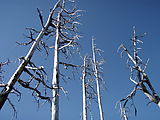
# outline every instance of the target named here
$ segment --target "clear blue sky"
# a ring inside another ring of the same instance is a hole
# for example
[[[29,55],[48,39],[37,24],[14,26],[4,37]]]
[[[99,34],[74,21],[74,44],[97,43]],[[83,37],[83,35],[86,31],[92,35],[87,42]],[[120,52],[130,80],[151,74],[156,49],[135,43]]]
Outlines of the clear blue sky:
[[[83,54],[89,50],[92,35],[96,38],[96,45],[104,51],[103,56],[106,61],[104,65],[104,78],[107,88],[103,95],[103,104],[105,116],[105,120],[120,120],[119,110],[115,108],[116,102],[127,95],[133,89],[133,84],[129,80],[129,71],[126,66],[125,58],[121,59],[117,51],[118,46],[122,43],[125,43],[130,48],[129,40],[132,36],[133,31],[131,27],[136,26],[137,32],[141,34],[145,32],[148,34],[143,38],[144,43],[143,46],[143,60],[145,61],[150,57],[150,61],[148,67],[147,72],[158,94],[160,93],[160,80],[159,76],[160,72],[160,53],[159,55],[160,47],[160,13],[159,15],[160,7],[160,0],[81,0],[77,1],[77,7],[86,11],[81,19],[82,25],[79,30],[83,36],[81,42],[83,49]],[[8,58],[14,60],[18,57],[26,55],[28,47],[19,47],[16,45],[16,41],[23,42],[27,39],[22,35],[26,33],[25,28],[28,27],[40,28],[40,24],[36,8],[43,10],[45,17],[48,15],[48,11],[54,4],[57,0],[16,0],[12,1],[8,0],[2,0],[0,6],[0,42],[1,40],[0,49],[0,61],[4,61]],[[77,80],[69,81],[64,87],[70,92],[67,98],[62,93],[60,103],[60,120],[79,120],[82,109],[81,104],[81,96],[80,80],[76,79]],[[22,89],[22,97],[20,102],[18,102],[16,97],[11,96],[13,102],[17,108],[18,116],[17,120],[50,120],[50,110],[48,105],[46,104],[42,106],[38,109],[36,103],[29,93],[29,91]],[[135,98],[135,102],[138,110],[137,118],[131,111],[130,116],[130,120],[144,120],[158,119],[160,110],[154,103],[147,106],[148,101],[143,94],[139,93]],[[12,115],[12,108],[6,103],[0,113],[0,120],[9,120]],[[3,81],[7,81],[18,65],[12,65],[5,68],[6,73]],[[92,114],[98,114],[96,112]],[[94,120],[98,120],[96,117]]]

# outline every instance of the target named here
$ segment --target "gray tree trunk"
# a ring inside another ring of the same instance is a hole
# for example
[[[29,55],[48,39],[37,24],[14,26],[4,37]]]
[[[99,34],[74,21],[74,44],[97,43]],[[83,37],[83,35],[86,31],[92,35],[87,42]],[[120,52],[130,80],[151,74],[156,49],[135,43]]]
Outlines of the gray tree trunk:
[[[87,103],[86,98],[86,55],[84,58],[84,64],[83,68],[84,66],[83,70],[82,81],[82,87],[83,101],[83,118],[81,119],[86,120],[87,120],[87,105],[86,101]]]
[[[48,28],[53,14],[55,9],[57,8],[57,4],[52,10],[49,15],[48,19],[45,25],[42,29],[41,31],[35,40],[28,53],[24,58],[22,62],[18,67],[14,74],[12,75],[10,79],[6,85],[6,87],[1,91],[0,96],[0,109],[2,108],[4,104],[7,99],[10,92],[13,88],[15,84],[18,80],[25,68],[25,67],[28,63],[32,57],[39,43],[43,37],[43,36],[45,32]]]
[[[52,87],[53,85],[52,95],[53,99],[52,100],[52,116],[51,120],[59,120],[59,37],[60,37],[59,33],[60,17],[60,12],[58,15],[57,22],[58,20],[56,27],[57,25],[56,34],[55,46],[53,47],[55,47],[54,52],[54,63],[53,72]]]
[[[98,67],[97,66],[96,53],[94,52],[96,52],[95,48],[96,50],[93,38],[92,40],[92,48],[93,60],[94,74],[96,78],[96,84],[97,94],[98,104],[99,108],[100,120],[104,120],[103,112],[101,99],[100,90],[99,76]]]

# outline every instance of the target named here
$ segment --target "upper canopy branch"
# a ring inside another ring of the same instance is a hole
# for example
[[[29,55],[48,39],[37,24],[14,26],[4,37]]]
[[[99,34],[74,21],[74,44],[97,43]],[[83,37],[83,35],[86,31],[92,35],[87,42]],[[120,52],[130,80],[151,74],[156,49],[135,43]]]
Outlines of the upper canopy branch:
[[[144,35],[137,36],[136,33],[135,29],[134,28],[133,38],[131,39],[133,43],[133,54],[131,54],[127,48],[122,44],[119,46],[118,50],[122,49],[121,53],[121,57],[123,53],[126,53],[129,60],[130,61],[126,63],[129,64],[130,70],[130,79],[135,85],[135,86],[132,92],[125,98],[121,100],[120,99],[121,107],[124,108],[120,110],[123,110],[127,108],[128,107],[126,107],[129,100],[132,100],[133,102],[133,97],[134,97],[137,90],[141,90],[144,94],[150,101],[155,103],[156,104],[160,107],[160,99],[156,92],[155,93],[154,87],[153,87],[147,74],[145,71],[147,67],[148,63],[148,60],[146,64],[143,64],[142,61],[138,55],[138,51],[141,49],[139,49],[137,44],[140,43],[144,43],[139,39],[142,38]],[[123,112],[123,118],[127,118],[126,116],[126,111],[124,115],[124,111],[121,111],[122,114]],[[128,63],[130,62],[131,64]],[[127,120],[129,119],[125,119]],[[135,109],[136,111],[136,108]]]
[[[52,17],[55,11],[59,6],[59,5],[62,0],[59,0],[55,5],[52,10],[51,10],[46,23],[39,33],[38,34],[38,35],[33,42],[33,43],[29,51],[22,61],[22,62],[18,67],[14,74],[13,74],[8,82],[6,87],[1,91],[0,96],[0,109],[1,109],[8,97],[8,95],[11,91],[13,88],[13,87],[18,80],[21,75],[25,69],[25,68],[30,61],[30,60],[32,57],[36,49],[39,44],[45,33],[48,29],[50,25],[51,20],[52,22]]]

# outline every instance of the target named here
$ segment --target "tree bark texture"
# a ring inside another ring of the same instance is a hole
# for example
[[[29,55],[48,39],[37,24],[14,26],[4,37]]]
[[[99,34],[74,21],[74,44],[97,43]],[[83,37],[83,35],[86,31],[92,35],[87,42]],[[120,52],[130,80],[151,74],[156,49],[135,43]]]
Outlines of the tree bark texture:
[[[93,38],[92,40],[92,48],[93,60],[94,74],[96,78],[96,84],[97,94],[98,104],[99,108],[100,120],[104,120],[103,110],[102,105],[100,91],[99,75],[97,64],[96,55],[95,51],[96,52],[95,48],[96,50]]]
[[[83,70],[82,81],[82,87],[83,101],[83,118],[81,119],[86,120],[87,120],[87,107],[86,94],[86,55],[84,58],[84,64],[83,68],[84,66]]]
[[[4,104],[7,99],[10,92],[10,90],[11,92],[15,84],[18,80],[24,70],[26,65],[28,64],[34,53],[39,43],[43,37],[50,24],[52,17],[53,14],[56,8],[57,8],[60,1],[59,0],[51,11],[48,18],[46,23],[44,27],[43,27],[41,31],[35,40],[29,51],[25,57],[24,58],[22,62],[18,67],[14,74],[13,74],[8,82],[6,87],[1,91],[0,96],[0,109],[2,108]]]

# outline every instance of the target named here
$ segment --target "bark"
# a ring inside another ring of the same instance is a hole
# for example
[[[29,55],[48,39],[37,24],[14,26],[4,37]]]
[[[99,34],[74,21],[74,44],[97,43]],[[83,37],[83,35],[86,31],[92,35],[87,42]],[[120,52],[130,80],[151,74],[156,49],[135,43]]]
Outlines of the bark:
[[[96,85],[97,89],[96,87],[97,91],[97,95],[98,99],[97,97],[98,101],[99,111],[100,116],[100,120],[104,120],[103,110],[102,105],[100,92],[100,88],[99,75],[97,63],[96,57],[95,48],[94,40],[92,38],[92,48],[93,60],[94,74],[96,78]]]
[[[32,57],[39,43],[43,37],[45,33],[45,32],[48,28],[50,24],[50,22],[52,18],[52,16],[56,8],[57,8],[60,1],[61,0],[59,0],[52,10],[51,11],[48,18],[46,23],[44,27],[43,27],[41,31],[35,40],[28,53],[24,58],[22,62],[18,67],[14,74],[11,77],[8,83],[7,82],[7,86],[1,91],[0,96],[0,109],[2,108],[4,104],[7,99],[10,92],[10,90],[11,92],[15,84],[23,72],[24,70],[26,65],[28,64]]]
[[[59,117],[58,112],[59,114],[59,59],[58,55],[59,57],[58,44],[58,37],[55,43],[55,48],[54,57],[54,61],[53,76],[52,85],[54,89],[52,91],[52,97],[53,95],[52,104],[52,120],[57,120],[59,119],[58,115]]]
[[[53,98],[52,101],[52,118],[50,119],[55,120],[59,120],[59,41],[60,37],[59,39],[60,35],[59,29],[60,27],[60,22],[61,12],[59,12],[57,20],[57,24],[56,27],[57,25],[56,34],[55,46],[54,53],[54,60],[53,75],[52,84],[53,88],[52,93]]]
[[[125,47],[122,43],[118,49],[122,48],[121,55],[121,57],[124,52],[126,53],[128,58],[127,63],[130,69],[130,79],[135,85],[134,89],[133,90],[127,97],[120,100],[120,107],[122,116],[125,120],[128,119],[128,114],[127,112],[129,111],[130,107],[127,105],[129,101],[132,101],[132,105],[130,105],[134,108],[135,112],[135,115],[137,115],[137,110],[134,104],[134,103],[133,99],[136,94],[136,91],[139,90],[143,92],[143,94],[151,101],[148,103],[152,103],[152,102],[156,104],[160,107],[160,97],[159,97],[151,83],[151,82],[146,72],[145,71],[147,67],[148,63],[148,60],[147,63],[143,63],[142,59],[138,56],[139,49],[140,50],[142,49],[138,47],[139,42],[140,43],[142,43],[144,42],[139,39],[145,35],[136,35],[135,27],[134,29],[134,34],[132,39],[133,45],[133,54],[130,53],[126,47]]]
[[[83,68],[84,66],[83,70],[82,83],[82,87],[83,101],[83,118],[81,119],[86,120],[87,120],[87,107],[86,94],[86,55],[84,58],[84,64]]]

